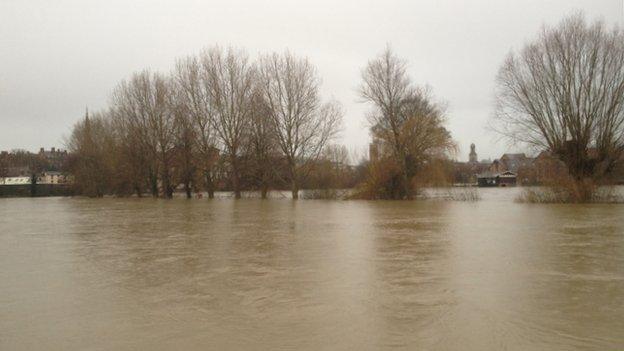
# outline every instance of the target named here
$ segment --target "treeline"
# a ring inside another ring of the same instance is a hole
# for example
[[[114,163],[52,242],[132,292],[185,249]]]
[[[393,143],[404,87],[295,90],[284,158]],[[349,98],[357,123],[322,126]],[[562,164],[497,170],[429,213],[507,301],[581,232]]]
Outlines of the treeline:
[[[170,74],[142,71],[121,82],[112,93],[110,105],[106,110],[88,115],[75,125],[67,144],[71,155],[69,171],[74,175],[77,192],[88,196],[148,194],[170,198],[178,187],[182,187],[188,197],[195,191],[204,191],[212,198],[216,190],[230,189],[240,199],[242,190],[259,190],[264,198],[271,188],[290,189],[296,199],[302,186],[353,187],[356,170],[349,166],[347,148],[331,144],[341,127],[343,110],[337,101],[323,101],[319,95],[320,79],[314,66],[305,58],[299,58],[288,52],[261,56],[254,62],[244,50],[214,46],[197,55],[178,60]]]
[[[368,119],[372,138],[370,160],[358,169],[347,167],[339,152],[329,146],[340,128],[343,112],[337,101],[322,101],[319,95],[320,77],[309,61],[288,53],[263,55],[252,62],[244,51],[214,47],[198,55],[179,60],[168,75],[146,71],[135,74],[115,88],[109,109],[77,124],[68,143],[73,159],[71,170],[81,193],[93,196],[150,192],[154,196],[170,197],[177,186],[182,183],[188,197],[193,190],[204,189],[211,196],[222,184],[240,198],[242,189],[260,190],[264,197],[270,188],[288,187],[296,199],[302,186],[316,187],[320,184],[303,184],[313,179],[326,184],[331,181],[319,169],[330,169],[335,187],[358,186],[353,196],[371,199],[411,199],[417,195],[419,186],[444,184],[453,171],[448,159],[457,147],[445,125],[445,105],[436,101],[428,89],[416,85],[407,74],[407,63],[388,49],[368,63],[362,71],[359,96],[372,106]],[[558,26],[544,28],[539,36],[518,52],[512,52],[500,68],[496,83],[496,112],[492,127],[510,140],[547,152],[565,168],[565,174],[557,177],[556,184],[571,184],[563,189],[564,201],[594,201],[597,188],[614,178],[624,161],[624,34],[619,27],[611,29],[601,22],[588,23],[581,14],[562,20]]]
[[[444,127],[444,107],[433,100],[428,90],[416,86],[406,74],[406,62],[396,57],[389,49],[370,62],[362,72],[361,97],[373,105],[369,118],[375,158],[352,167],[346,147],[332,144],[341,127],[343,111],[338,101],[322,101],[319,92],[320,78],[315,68],[308,60],[289,53],[263,55],[253,62],[243,49],[212,47],[195,56],[180,59],[169,74],[142,71],[121,82],[112,92],[110,107],[86,117],[74,126],[68,145],[71,154],[69,170],[74,176],[77,193],[89,196],[148,194],[170,198],[177,188],[183,188],[187,198],[200,191],[213,198],[215,190],[230,190],[239,199],[243,190],[259,191],[264,198],[271,189],[289,189],[294,199],[298,198],[300,189],[357,188],[354,196],[367,198],[411,199],[420,184],[430,184],[448,176],[447,154],[455,149],[450,134]]]

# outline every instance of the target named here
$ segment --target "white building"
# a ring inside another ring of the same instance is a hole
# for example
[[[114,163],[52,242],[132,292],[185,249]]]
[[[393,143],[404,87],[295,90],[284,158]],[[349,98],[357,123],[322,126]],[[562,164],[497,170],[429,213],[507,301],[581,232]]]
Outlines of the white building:
[[[37,182],[39,184],[61,184],[66,183],[66,177],[59,172],[53,171],[48,171],[44,172],[38,177]]]
[[[31,180],[30,177],[24,176],[20,176],[16,177],[0,177],[0,185],[24,185],[31,184]]]

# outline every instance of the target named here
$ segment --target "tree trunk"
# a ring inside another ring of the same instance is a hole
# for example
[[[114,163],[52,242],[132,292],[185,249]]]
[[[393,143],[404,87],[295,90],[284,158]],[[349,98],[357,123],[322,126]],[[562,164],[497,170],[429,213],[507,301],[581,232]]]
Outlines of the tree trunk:
[[[171,184],[171,182],[168,170],[168,166],[165,162],[163,165],[162,180],[163,192],[163,196],[168,199],[172,198],[173,190]]]
[[[158,189],[158,184],[157,177],[152,171],[150,175],[150,180],[151,192],[153,197],[158,197],[159,192]]]
[[[402,183],[403,189],[402,194],[405,200],[412,200],[413,198],[413,194],[410,180],[406,172],[402,175]]]
[[[296,201],[299,197],[299,188],[296,180],[293,179],[291,182],[292,199]]]
[[[171,186],[170,181],[168,177],[167,177],[163,179],[163,196],[168,199],[171,199],[173,194],[173,190]]]
[[[192,193],[190,183],[187,179],[187,181],[185,181],[184,186],[187,200],[192,198]]]
[[[232,173],[232,184],[236,200],[241,198],[241,196],[239,173],[238,161],[235,155],[231,157]]]
[[[36,174],[32,174],[31,177],[30,192],[30,196],[32,197],[36,197],[37,195],[37,190],[36,192],[37,186],[37,178]]]
[[[291,185],[292,199],[296,201],[299,197],[299,186],[297,177],[296,162],[291,159],[289,162],[290,173]]]
[[[267,184],[263,184],[261,187],[261,197],[262,199],[266,199],[268,194],[268,186]]]
[[[214,184],[211,176],[210,171],[206,171],[205,174],[206,186],[206,190],[210,199],[213,199],[214,197]]]

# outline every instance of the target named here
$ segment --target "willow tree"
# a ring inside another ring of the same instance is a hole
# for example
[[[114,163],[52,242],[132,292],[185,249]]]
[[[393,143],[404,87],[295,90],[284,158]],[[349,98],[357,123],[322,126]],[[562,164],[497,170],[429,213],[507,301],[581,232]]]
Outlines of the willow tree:
[[[412,199],[414,192],[414,177],[424,164],[434,158],[444,157],[447,152],[454,150],[455,146],[450,134],[444,127],[444,109],[442,105],[434,101],[428,90],[415,86],[408,75],[406,62],[400,59],[389,48],[376,58],[370,61],[362,72],[362,82],[359,92],[364,101],[372,104],[373,108],[368,117],[372,136],[383,161],[388,161],[391,166],[386,171],[391,172],[395,170],[398,174],[384,190],[384,195],[370,195],[376,197],[388,197],[396,199]]]
[[[588,24],[581,14],[566,18],[555,27],[544,27],[538,36],[518,52],[511,52],[500,69],[497,78],[497,111],[494,122],[495,128],[510,139],[549,151],[567,166],[570,175],[576,182],[595,181],[609,174],[621,159],[624,148],[624,35],[619,28],[609,29],[601,20]]]
[[[258,79],[264,100],[268,107],[267,111],[272,129],[279,149],[286,162],[293,199],[298,199],[300,183],[309,172],[311,166],[318,158],[325,145],[335,137],[341,125],[343,112],[341,106],[336,102],[329,102],[323,103],[319,94],[320,79],[314,66],[305,58],[298,58],[288,52],[281,54],[266,55],[260,58]]]

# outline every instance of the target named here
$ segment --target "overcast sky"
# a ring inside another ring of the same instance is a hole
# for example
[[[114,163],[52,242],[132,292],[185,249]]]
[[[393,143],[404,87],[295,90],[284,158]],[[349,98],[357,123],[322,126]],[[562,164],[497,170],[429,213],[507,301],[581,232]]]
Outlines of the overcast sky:
[[[363,150],[370,140],[364,116],[369,107],[360,102],[356,92],[362,67],[389,43],[397,54],[408,61],[410,75],[417,84],[431,86],[436,97],[448,104],[448,127],[461,148],[457,159],[466,160],[470,142],[476,143],[479,158],[498,157],[505,151],[517,151],[485,129],[492,112],[494,79],[499,66],[510,50],[520,48],[525,41],[534,37],[543,23],[555,24],[563,17],[582,9],[589,19],[601,18],[610,23],[623,23],[622,0],[489,0],[453,1],[449,0],[369,1],[357,0],[273,1],[224,1],[40,0],[0,0],[0,150],[20,148],[36,151],[40,147],[61,147],[73,124],[84,115],[85,106],[92,110],[105,108],[114,85],[135,71],[147,68],[168,73],[177,58],[196,53],[205,47],[215,44],[245,47],[254,58],[259,53],[289,49],[296,54],[309,57],[323,78],[322,94],[327,98],[334,97],[343,104],[346,112],[344,127],[340,142],[354,149]]]

